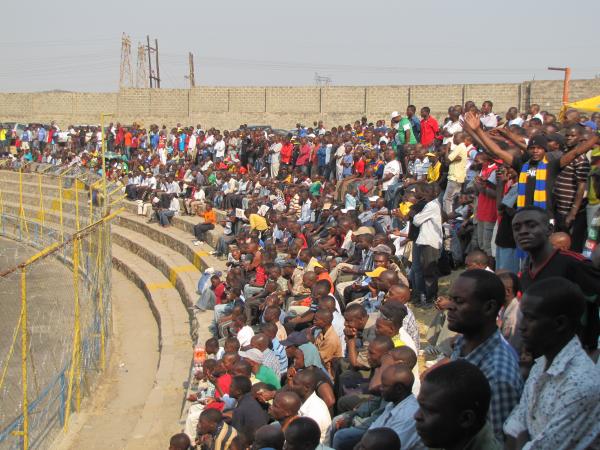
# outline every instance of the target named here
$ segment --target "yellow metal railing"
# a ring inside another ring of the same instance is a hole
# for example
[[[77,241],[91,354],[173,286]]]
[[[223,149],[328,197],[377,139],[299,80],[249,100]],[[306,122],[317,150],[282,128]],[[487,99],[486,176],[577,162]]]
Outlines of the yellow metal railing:
[[[103,200],[104,207],[95,206],[91,184],[89,188],[89,204],[83,190],[86,186],[77,178],[66,177],[64,172],[46,180],[45,175],[21,171],[14,173],[13,183],[18,179],[18,197],[0,182],[0,235],[24,242],[24,248],[36,247],[42,250],[0,273],[0,296],[11,288],[20,292],[20,305],[14,315],[15,325],[2,324],[10,331],[10,347],[0,350],[0,445],[27,450],[49,435],[48,427],[56,426],[51,417],[60,417],[60,424],[66,432],[73,411],[79,410],[84,392],[89,392],[91,374],[105,368],[108,343],[108,332],[111,326],[110,313],[111,258],[110,239],[110,223],[123,209],[108,212],[123,199],[116,188]],[[48,286],[39,286],[41,272],[59,261],[73,272],[67,292],[51,293],[53,280],[48,280]],[[38,337],[31,332],[40,328],[56,329],[61,337],[60,355],[46,355],[40,346]],[[56,297],[57,314],[39,310],[40,290]],[[17,308],[16,304],[8,299],[4,304]],[[57,203],[57,208],[49,208],[46,202]],[[49,189],[57,193],[57,198],[53,199]],[[34,285],[29,276],[36,273]],[[73,181],[73,185],[65,184],[67,178]],[[89,215],[82,209],[89,206]],[[40,376],[42,380],[39,387],[37,381]],[[18,201],[7,200],[10,196]]]

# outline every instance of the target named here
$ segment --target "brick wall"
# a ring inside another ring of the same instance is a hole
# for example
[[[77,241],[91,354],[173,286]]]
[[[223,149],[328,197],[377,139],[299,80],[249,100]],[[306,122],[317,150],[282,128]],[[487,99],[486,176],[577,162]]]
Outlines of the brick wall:
[[[135,121],[147,125],[153,123],[171,125],[177,122],[190,125],[199,123],[206,127],[214,126],[223,129],[233,129],[243,123],[254,124],[269,124],[278,128],[291,129],[298,122],[309,124],[322,119],[327,127],[349,123],[365,115],[371,120],[384,119],[389,120],[389,112],[396,110],[404,112],[408,104],[430,107],[434,116],[440,118],[445,117],[448,106],[472,100],[479,104],[485,100],[493,100],[495,112],[502,113],[510,106],[516,106],[523,110],[533,103],[539,103],[542,109],[556,113],[560,109],[562,97],[562,81],[532,81],[520,83],[492,84],[385,86],[277,87],[199,87],[191,89],[124,89],[117,93],[77,93],[73,92],[31,93],[0,93],[0,121],[47,122],[54,120],[63,127],[73,123],[99,123],[100,113],[113,113],[111,120],[128,124]],[[576,100],[600,94],[600,79],[571,81],[571,99]]]

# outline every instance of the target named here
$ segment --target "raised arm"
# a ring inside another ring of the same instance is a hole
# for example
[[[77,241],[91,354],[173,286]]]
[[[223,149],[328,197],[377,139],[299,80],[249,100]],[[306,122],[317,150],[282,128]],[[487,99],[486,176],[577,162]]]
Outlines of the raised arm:
[[[486,149],[501,159],[506,163],[512,166],[514,159],[512,154],[500,148],[484,131],[481,127],[480,119],[479,115],[469,111],[465,116],[463,126],[464,130],[484,145]]]
[[[580,155],[585,153],[591,149],[597,144],[599,139],[598,135],[594,135],[587,140],[581,142],[573,149],[563,155],[560,160],[560,168],[564,167],[568,165]]]

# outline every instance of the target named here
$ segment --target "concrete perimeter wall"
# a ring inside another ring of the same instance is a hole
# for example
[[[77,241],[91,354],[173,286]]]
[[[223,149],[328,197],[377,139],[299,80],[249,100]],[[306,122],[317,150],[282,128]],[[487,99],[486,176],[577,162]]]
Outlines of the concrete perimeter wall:
[[[98,124],[100,113],[113,113],[112,120],[127,124],[137,122],[146,125],[153,123],[171,125],[180,121],[183,125],[200,124],[204,127],[237,128],[241,123],[254,124],[268,124],[278,128],[293,128],[297,122],[309,124],[316,120],[324,120],[326,127],[349,123],[364,115],[373,121],[382,118],[388,120],[390,111],[397,110],[403,112],[408,104],[415,104],[418,108],[429,105],[435,117],[445,117],[448,106],[472,100],[479,104],[485,100],[493,100],[495,112],[503,113],[512,105],[524,110],[532,103],[539,103],[543,109],[556,113],[560,109],[562,96],[562,81],[530,81],[510,84],[476,84],[389,86],[277,87],[198,87],[191,89],[124,89],[117,93],[89,93],[67,92],[31,93],[0,93],[0,121],[42,122],[47,123],[54,120],[62,127],[72,124]],[[600,94],[600,79],[570,81],[571,99],[576,100]]]

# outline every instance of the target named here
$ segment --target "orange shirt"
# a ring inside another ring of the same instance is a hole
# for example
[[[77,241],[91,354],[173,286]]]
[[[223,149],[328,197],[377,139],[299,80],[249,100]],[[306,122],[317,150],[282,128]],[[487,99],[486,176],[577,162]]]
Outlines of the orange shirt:
[[[317,281],[324,280],[328,280],[330,283],[331,288],[330,290],[330,294],[334,294],[334,291],[333,282],[328,272],[324,271],[317,276]]]
[[[211,209],[210,211],[205,211],[203,215],[205,223],[216,224],[217,218],[216,220],[216,215],[215,211]]]
[[[125,146],[130,147],[132,144],[132,133],[128,132],[125,135]]]

